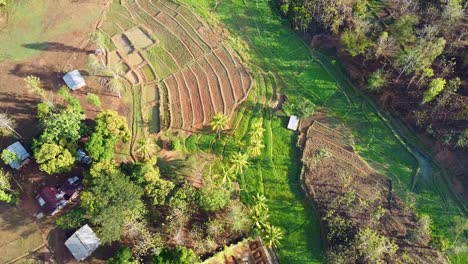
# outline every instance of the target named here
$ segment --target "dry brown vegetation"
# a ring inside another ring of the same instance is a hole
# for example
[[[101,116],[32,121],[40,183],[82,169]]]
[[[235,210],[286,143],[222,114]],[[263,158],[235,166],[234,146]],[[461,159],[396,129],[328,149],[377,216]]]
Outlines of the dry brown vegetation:
[[[328,127],[316,120],[307,130],[306,139],[303,155],[304,171],[303,177],[309,193],[317,205],[323,226],[329,251],[341,250],[343,245],[350,246],[357,233],[368,227],[393,241],[398,248],[396,255],[382,255],[381,259],[391,263],[412,263],[447,263],[446,258],[441,254],[429,246],[430,234],[421,217],[416,215],[394,192],[391,181],[371,168],[355,152],[351,151],[347,138],[344,134]],[[356,256],[367,263],[373,262],[362,256]]]

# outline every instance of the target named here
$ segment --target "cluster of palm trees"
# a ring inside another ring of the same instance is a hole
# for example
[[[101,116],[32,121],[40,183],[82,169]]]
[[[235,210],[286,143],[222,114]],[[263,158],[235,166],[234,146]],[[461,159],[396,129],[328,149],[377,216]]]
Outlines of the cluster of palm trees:
[[[229,160],[229,166],[222,166],[220,171],[223,180],[223,184],[232,184],[236,179],[236,175],[242,174],[249,164],[249,156],[256,157],[260,155],[263,148],[264,148],[263,139],[265,130],[261,121],[262,120],[258,120],[253,123],[251,132],[250,133],[250,145],[248,153],[239,152],[232,155]],[[267,205],[267,200],[264,195],[257,194],[256,199],[256,204],[250,209],[250,216],[254,224],[256,230],[261,234],[263,241],[267,247],[274,248],[278,248],[280,245],[280,241],[283,237],[283,231],[279,228],[269,223],[269,209]],[[216,113],[211,120],[210,125],[213,131],[217,132],[217,138],[220,139],[222,131],[226,129],[228,124],[228,116],[222,113]]]
[[[269,223],[269,209],[267,204],[267,200],[264,195],[257,194],[256,199],[256,203],[251,209],[251,217],[254,224],[256,230],[260,232],[264,243],[267,247],[276,249],[280,247],[281,243],[280,242],[284,235],[283,231],[279,228]]]

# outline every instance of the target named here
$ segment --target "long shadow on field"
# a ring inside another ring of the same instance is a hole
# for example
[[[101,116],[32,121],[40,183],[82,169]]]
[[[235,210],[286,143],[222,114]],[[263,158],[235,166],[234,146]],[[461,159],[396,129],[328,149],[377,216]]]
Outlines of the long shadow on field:
[[[14,207],[10,205],[5,204],[1,203],[3,204],[0,204],[0,233],[3,232],[8,231],[12,231],[19,228],[19,227],[24,226],[30,224],[30,219],[22,214]],[[28,235],[27,231],[23,231],[21,235]],[[4,242],[6,241],[1,241]]]
[[[39,77],[42,85],[45,90],[51,90],[55,91],[59,87],[65,84],[62,79],[63,75],[64,75],[62,71],[56,67],[49,65],[45,66],[24,64],[17,64],[8,72],[11,74],[19,77],[24,78],[30,75],[33,75]]]
[[[81,52],[86,53],[89,51],[82,49],[78,48],[61,43],[57,42],[39,42],[35,43],[23,44],[22,46],[26,48],[37,50],[55,52]]]

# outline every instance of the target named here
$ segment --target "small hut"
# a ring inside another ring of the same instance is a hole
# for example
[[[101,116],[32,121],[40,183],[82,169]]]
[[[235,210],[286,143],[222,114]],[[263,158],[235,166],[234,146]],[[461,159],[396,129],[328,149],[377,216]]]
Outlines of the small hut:
[[[16,159],[12,160],[9,164],[11,168],[18,170],[26,163],[29,161],[30,155],[24,147],[19,141],[17,141],[6,148],[10,151],[12,152],[16,155]]]
[[[71,91],[72,90],[76,90],[81,88],[85,86],[86,84],[84,78],[83,78],[78,70],[73,70],[75,71],[68,72],[64,77],[63,75],[63,79]]]
[[[67,247],[77,261],[82,261],[88,257],[98,248],[100,244],[100,240],[90,227],[86,224],[78,230],[68,239],[65,242],[66,247]]]
[[[298,128],[299,122],[299,118],[296,116],[292,115],[289,120],[289,122],[287,128],[291,130],[296,131]]]

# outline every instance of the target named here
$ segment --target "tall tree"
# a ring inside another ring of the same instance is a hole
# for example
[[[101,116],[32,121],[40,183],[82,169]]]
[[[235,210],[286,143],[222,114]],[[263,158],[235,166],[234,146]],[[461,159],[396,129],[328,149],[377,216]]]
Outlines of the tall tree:
[[[70,171],[75,161],[75,157],[71,154],[69,150],[60,145],[53,143],[45,143],[37,146],[33,146],[34,156],[36,161],[39,165],[39,169],[49,174],[54,174],[59,173],[66,172]]]
[[[0,201],[2,201],[7,203],[11,203],[13,200],[15,193],[16,192],[11,189],[10,181],[11,177],[10,173],[3,171],[0,167]]]
[[[87,188],[82,194],[81,199],[83,208],[85,208],[91,222],[97,226],[97,233],[102,243],[105,244],[120,240],[124,230],[125,224],[135,219],[140,219],[144,213],[144,206],[141,197],[143,193],[142,189],[138,186],[134,184],[124,175],[115,169],[108,169],[109,173],[105,173],[98,175],[91,175],[93,179],[89,179]]]
[[[22,138],[20,134],[14,129],[15,125],[14,121],[4,113],[0,113],[0,130],[6,129],[7,130],[11,131],[16,137],[21,138]]]
[[[143,160],[147,160],[158,153],[159,148],[154,139],[150,138],[141,138],[138,142],[138,146],[136,150],[137,155],[143,159]]]
[[[218,140],[220,137],[221,131],[226,129],[227,128],[228,120],[228,116],[220,112],[217,112],[213,117],[210,123],[210,125],[213,131],[217,131],[216,132],[218,136]]]
[[[47,94],[43,87],[42,86],[40,78],[36,76],[30,75],[26,77],[25,76],[24,80],[26,87],[39,96],[50,105],[53,105],[52,101],[48,99]]]

